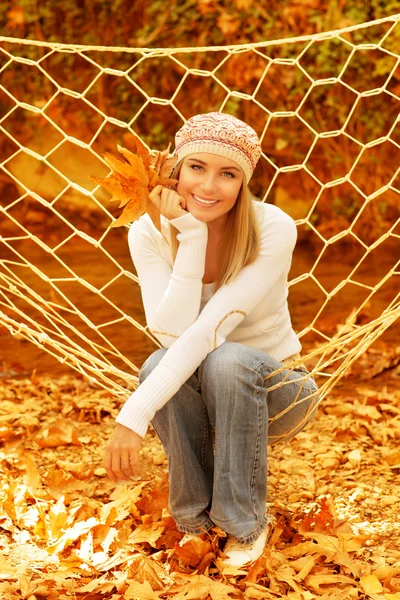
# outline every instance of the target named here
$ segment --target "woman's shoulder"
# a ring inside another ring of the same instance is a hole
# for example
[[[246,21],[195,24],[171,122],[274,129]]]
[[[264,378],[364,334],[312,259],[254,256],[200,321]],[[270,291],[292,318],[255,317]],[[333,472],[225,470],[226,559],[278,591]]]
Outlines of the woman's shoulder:
[[[272,204],[260,201],[261,200],[253,200],[253,205],[260,223],[261,228],[268,228],[273,225],[277,224],[288,225],[289,227],[294,225],[295,227],[295,222],[292,217],[285,212],[280,208]]]
[[[267,204],[257,200],[255,208],[259,219],[260,231],[260,253],[268,252],[269,255],[272,247],[276,250],[282,248],[292,252],[297,239],[297,227],[295,222],[292,217],[276,206],[271,204]]]
[[[160,252],[163,241],[163,235],[154,225],[149,215],[145,213],[131,224],[128,231],[128,242],[131,252],[135,251],[139,251],[141,252],[147,249],[151,249]]]
[[[154,224],[148,213],[144,213],[144,214],[133,222],[130,224],[128,234],[128,239],[132,239],[135,237],[146,237],[150,239],[157,240],[158,236],[163,237]],[[161,218],[161,226],[163,231],[165,227],[165,224]]]

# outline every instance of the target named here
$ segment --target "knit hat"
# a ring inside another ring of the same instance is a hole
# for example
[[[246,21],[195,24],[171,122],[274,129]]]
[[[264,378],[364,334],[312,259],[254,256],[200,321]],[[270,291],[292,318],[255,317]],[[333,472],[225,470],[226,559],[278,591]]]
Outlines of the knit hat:
[[[227,114],[217,112],[195,115],[187,121],[175,135],[175,151],[176,163],[192,153],[210,153],[224,156],[236,162],[243,170],[248,183],[261,154],[261,146],[259,138],[253,128],[235,117]]]

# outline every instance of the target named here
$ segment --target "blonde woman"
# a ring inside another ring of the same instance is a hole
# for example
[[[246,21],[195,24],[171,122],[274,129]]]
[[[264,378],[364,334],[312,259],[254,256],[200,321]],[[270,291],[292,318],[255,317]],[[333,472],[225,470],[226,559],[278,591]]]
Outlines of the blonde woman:
[[[200,535],[217,525],[229,535],[223,551],[225,564],[241,566],[256,560],[262,553],[269,534],[270,517],[266,511],[267,481],[267,444],[295,434],[314,416],[317,386],[303,365],[294,369],[283,368],[285,364],[300,357],[301,345],[292,327],[287,302],[287,279],[296,240],[295,222],[278,207],[255,200],[247,186],[262,151],[256,132],[245,123],[228,114],[208,113],[190,118],[176,134],[175,164],[172,176],[179,180],[175,191],[158,185],[149,196],[162,214],[163,234],[158,231],[146,213],[129,230],[129,248],[139,277],[147,325],[163,346],[145,361],[139,373],[140,385],[126,402],[116,419],[117,425],[106,447],[104,462],[108,475],[113,481],[126,480],[139,473],[139,450],[150,421],[160,438],[168,458],[170,487],[169,507],[179,530],[189,535]]]

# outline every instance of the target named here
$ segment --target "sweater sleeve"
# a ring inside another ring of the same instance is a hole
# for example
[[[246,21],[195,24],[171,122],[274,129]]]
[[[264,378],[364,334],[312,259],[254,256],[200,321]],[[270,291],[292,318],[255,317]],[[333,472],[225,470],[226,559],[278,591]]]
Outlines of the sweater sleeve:
[[[210,352],[219,347],[246,316],[266,297],[290,262],[296,241],[297,233],[294,221],[282,211],[277,211],[268,221],[268,226],[262,229],[261,247],[259,255],[253,263],[244,267],[233,281],[222,286],[209,301],[194,323],[190,326],[168,350],[155,368],[127,400],[118,415],[116,421],[142,436],[146,434],[148,426],[154,415],[180,388],[194,372]]]
[[[175,261],[172,269],[161,255],[155,238],[151,231],[138,221],[131,226],[128,236],[129,249],[139,278],[147,325],[153,334],[161,343],[165,347],[170,347],[179,337],[199,316],[202,290],[202,279],[204,275],[208,231],[206,223],[198,220],[190,213],[169,221],[179,230],[177,237],[180,243]]]

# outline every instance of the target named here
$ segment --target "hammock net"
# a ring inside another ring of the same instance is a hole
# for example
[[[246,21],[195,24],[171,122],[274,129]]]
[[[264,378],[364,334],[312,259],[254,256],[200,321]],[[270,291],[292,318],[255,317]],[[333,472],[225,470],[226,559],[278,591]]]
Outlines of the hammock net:
[[[234,114],[254,127],[262,140],[263,153],[254,177],[255,192],[261,201],[274,202],[295,218],[307,260],[295,261],[289,282],[292,322],[303,345],[302,360],[320,385],[320,402],[351,366],[400,316],[399,287],[400,101],[400,14],[377,21],[322,34],[236,46],[196,48],[132,48],[88,47],[0,37],[0,129],[2,133],[0,182],[2,189],[0,204],[0,323],[9,335],[27,340],[123,400],[138,386],[138,365],[161,344],[146,327],[138,282],[126,245],[127,228],[109,228],[118,214],[107,193],[89,178],[110,172],[101,154],[106,150],[116,154],[117,143],[129,148],[129,138],[134,132],[152,149],[163,150],[181,124],[195,113],[217,110]],[[346,254],[347,274],[338,278],[336,267]],[[301,307],[308,303],[309,323],[301,320]],[[28,138],[29,123],[35,123],[36,135]]]

